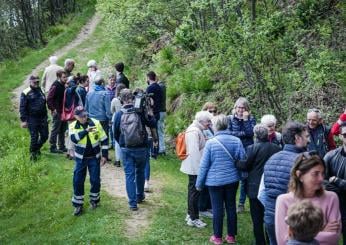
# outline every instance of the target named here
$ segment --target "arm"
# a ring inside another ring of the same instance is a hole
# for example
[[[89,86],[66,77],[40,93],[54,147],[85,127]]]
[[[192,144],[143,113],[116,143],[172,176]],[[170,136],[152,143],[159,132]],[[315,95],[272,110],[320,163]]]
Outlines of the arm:
[[[327,141],[328,147],[328,151],[335,149],[336,149],[336,144],[334,140],[334,136],[331,131],[331,129],[328,134]]]
[[[276,203],[275,212],[275,231],[277,243],[278,245],[282,245],[286,244],[286,240],[288,239],[288,226],[285,222],[285,218],[287,214],[287,211],[288,207],[285,202],[285,199],[286,195],[280,195],[277,199]]]
[[[106,115],[109,121],[112,119],[111,106],[110,95],[108,94],[106,94],[104,98],[105,102],[105,105]]]
[[[108,139],[106,134],[104,130],[103,129],[102,125],[98,122],[96,125],[98,132],[101,145],[101,151],[102,157],[106,158],[107,160],[108,156]]]
[[[122,112],[120,111],[116,113],[114,119],[113,125],[114,135],[115,140],[120,144],[120,140],[119,142],[121,132],[120,131],[120,126],[121,114]]]
[[[115,102],[116,104],[116,98],[113,98],[111,102],[111,104],[110,109],[112,114],[114,114],[116,111],[116,107]]]
[[[86,130],[81,131],[77,133],[75,131],[74,133],[74,128],[75,124],[73,123],[72,122],[69,126],[69,131],[68,129],[69,135],[69,136],[72,142],[76,144],[88,134],[88,131]]]
[[[49,90],[47,97],[47,103],[49,110],[53,111],[56,110],[54,100],[55,96],[56,86],[53,84]]]
[[[244,119],[244,133],[246,137],[250,137],[249,138],[254,136],[253,130],[255,125],[256,125],[256,121],[254,117],[250,116],[248,120],[246,122]]]
[[[25,94],[23,93],[22,92],[20,99],[20,106],[19,110],[20,114],[20,120],[23,122],[27,122],[28,115],[27,110],[27,98]]]
[[[185,137],[186,149],[188,157],[186,160],[188,159],[189,163],[193,165],[194,166],[199,165],[201,159],[199,145],[199,136],[198,129],[194,129],[196,130],[193,130],[186,132]]]
[[[254,145],[251,145],[246,148],[246,155],[247,157],[236,162],[236,167],[240,170],[245,171],[249,171],[252,167],[252,163],[253,163],[255,158]]]
[[[200,162],[200,167],[198,175],[196,182],[196,188],[197,190],[201,190],[204,187],[206,179],[209,169],[211,165],[211,149],[210,151],[211,146],[210,142],[207,142],[205,149]]]

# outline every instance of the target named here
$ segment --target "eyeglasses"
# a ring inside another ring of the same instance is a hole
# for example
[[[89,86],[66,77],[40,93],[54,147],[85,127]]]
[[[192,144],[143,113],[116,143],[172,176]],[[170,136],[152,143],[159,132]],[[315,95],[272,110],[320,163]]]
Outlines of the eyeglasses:
[[[217,110],[209,110],[210,113],[217,113]]]

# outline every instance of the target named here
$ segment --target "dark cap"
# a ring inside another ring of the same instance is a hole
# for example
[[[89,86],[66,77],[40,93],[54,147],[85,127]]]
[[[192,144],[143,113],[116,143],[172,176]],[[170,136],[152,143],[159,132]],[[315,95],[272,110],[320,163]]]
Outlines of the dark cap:
[[[77,106],[74,111],[74,115],[81,117],[89,115],[88,114],[85,110],[83,106]]]
[[[34,75],[31,75],[29,79],[31,81],[39,81],[39,77]]]

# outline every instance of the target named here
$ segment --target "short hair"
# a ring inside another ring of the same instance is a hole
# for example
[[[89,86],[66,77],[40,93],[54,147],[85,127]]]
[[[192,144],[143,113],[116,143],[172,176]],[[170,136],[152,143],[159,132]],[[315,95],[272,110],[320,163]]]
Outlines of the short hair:
[[[273,124],[276,125],[277,121],[277,120],[274,115],[269,114],[265,114],[267,115],[262,116],[261,121],[262,124],[269,125]]]
[[[56,64],[58,59],[58,57],[56,56],[50,56],[49,59],[50,64]]]
[[[303,198],[304,196],[304,188],[303,184],[300,179],[301,176],[305,175],[308,171],[317,166],[320,165],[324,167],[325,165],[322,159],[314,152],[308,153],[310,152],[304,152],[298,156],[291,170],[290,177],[289,185],[289,189],[295,196],[299,198]],[[321,186],[321,188],[316,191],[315,195],[317,196],[321,196],[324,192],[323,186]],[[300,171],[300,175],[298,176],[296,171]]]
[[[210,120],[212,120],[213,128],[216,131],[226,130],[228,127],[229,120],[226,115],[222,114],[215,116]]]
[[[156,73],[154,71],[150,71],[147,73],[147,77],[152,81],[155,81],[156,79]]]
[[[244,97],[239,97],[236,101],[234,105],[234,108],[232,109],[236,109],[239,104],[242,104],[244,106],[246,111],[250,111],[250,108],[248,100]]]
[[[324,221],[324,217],[323,212],[320,207],[314,206],[310,200],[303,200],[295,203],[291,205],[288,209],[287,216],[285,220],[286,224],[289,226],[292,233],[292,238],[298,241],[303,242],[311,242],[318,233],[323,229]]]
[[[63,70],[58,70],[56,73],[57,78],[61,78],[61,77],[64,73],[66,76],[66,72]]]
[[[116,88],[115,92],[115,96],[118,97],[120,96],[120,92],[127,87],[122,83],[121,83],[117,85]]]
[[[202,111],[206,111],[210,108],[214,108],[217,109],[217,106],[212,102],[207,102],[203,105],[202,110]]]
[[[211,120],[213,116],[212,114],[207,111],[200,111],[198,112],[197,112],[195,116],[195,120],[199,122]]]
[[[86,75],[82,75],[81,77],[80,75],[79,84],[82,84],[89,80],[89,77]]]
[[[307,126],[301,123],[292,121],[288,121],[282,131],[282,135],[283,141],[285,144],[295,144],[295,136],[297,135],[301,136],[303,132],[307,130]]]
[[[120,93],[120,98],[121,102],[125,103],[126,102],[132,102],[133,100],[133,95],[131,90],[126,88],[124,89],[122,89]]]
[[[268,140],[268,127],[264,124],[263,123],[255,125],[254,129],[253,130],[254,133],[256,138],[260,141],[264,141]]]
[[[64,65],[66,66],[70,63],[75,63],[75,61],[73,59],[69,58],[65,60]]]
[[[318,119],[322,119],[323,118],[323,114],[321,110],[317,108],[311,108],[310,110],[309,108],[307,114],[313,112],[317,114]]]
[[[97,67],[97,64],[95,60],[89,60],[87,63],[87,67]]]
[[[121,72],[125,71],[124,70],[124,63],[122,62],[118,62],[120,63],[116,63],[114,67],[115,67],[116,71]]]
[[[105,80],[101,77],[97,77],[96,79],[95,77],[95,82],[93,82],[97,85],[100,85],[105,84]]]

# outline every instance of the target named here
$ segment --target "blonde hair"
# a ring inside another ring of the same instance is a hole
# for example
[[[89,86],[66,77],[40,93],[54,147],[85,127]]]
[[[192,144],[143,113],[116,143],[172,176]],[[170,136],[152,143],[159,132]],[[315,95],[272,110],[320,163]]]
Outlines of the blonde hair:
[[[210,108],[214,108],[217,109],[217,106],[212,102],[207,102],[203,105],[202,110],[202,111],[206,111]]]
[[[239,97],[236,102],[235,101],[234,108],[233,107],[234,111],[240,104],[244,106],[246,111],[250,111],[249,103],[247,99],[244,97]]]

